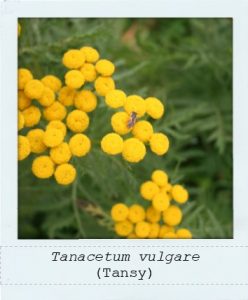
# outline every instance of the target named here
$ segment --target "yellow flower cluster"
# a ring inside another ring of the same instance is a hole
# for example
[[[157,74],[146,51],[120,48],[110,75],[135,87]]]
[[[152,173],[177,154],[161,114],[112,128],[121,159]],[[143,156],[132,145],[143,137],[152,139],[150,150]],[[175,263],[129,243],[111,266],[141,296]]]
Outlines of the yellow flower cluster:
[[[134,204],[128,207],[125,203],[118,203],[113,206],[111,210],[111,216],[115,224],[115,231],[117,235],[121,237],[132,238],[178,238],[183,239],[192,238],[192,233],[187,229],[178,227],[182,220],[183,214],[181,209],[177,204],[182,204],[188,201],[189,195],[187,190],[179,184],[173,185],[168,181],[168,176],[163,170],[155,170],[152,175],[150,180],[143,183],[140,188],[140,193],[143,199],[147,200],[150,203],[144,207],[138,204]]]
[[[31,153],[39,155],[33,160],[32,171],[35,176],[42,179],[54,176],[55,180],[62,185],[66,185],[72,183],[76,177],[76,168],[72,165],[71,160],[73,156],[82,157],[88,154],[91,148],[91,141],[84,133],[89,126],[90,122],[89,114],[97,108],[97,94],[102,95],[108,88],[105,80],[111,82],[110,87],[114,84],[110,76],[113,74],[115,67],[111,62],[105,59],[101,59],[97,50],[91,47],[83,47],[80,49],[72,49],[65,52],[62,59],[63,65],[69,70],[65,73],[63,85],[61,80],[56,76],[49,74],[40,79],[34,78],[32,72],[26,68],[20,68],[18,71],[18,132],[24,129],[25,134],[20,134],[18,138],[18,159],[23,160],[28,157]],[[93,88],[84,88],[84,83],[96,82]]]
[[[109,133],[102,138],[101,147],[104,152],[110,155],[115,155],[122,154],[122,156],[127,162],[137,163],[144,159],[147,151],[146,145],[149,145],[152,152],[158,155],[164,155],[169,150],[169,139],[165,134],[154,132],[153,126],[149,121],[140,119],[146,115],[154,119],[160,119],[164,113],[164,106],[160,100],[154,97],[149,97],[145,99],[137,95],[132,95],[128,96],[121,90],[113,88],[114,89],[108,91],[105,95],[105,103],[110,107],[114,109],[122,109],[112,115],[111,124],[114,133]],[[122,136],[126,135],[130,135],[124,140]]]

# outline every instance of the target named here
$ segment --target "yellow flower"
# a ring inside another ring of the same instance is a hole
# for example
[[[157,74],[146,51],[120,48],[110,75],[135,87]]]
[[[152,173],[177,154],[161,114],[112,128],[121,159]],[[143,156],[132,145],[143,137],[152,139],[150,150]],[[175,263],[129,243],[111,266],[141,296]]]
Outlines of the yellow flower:
[[[30,145],[29,141],[26,136],[19,135],[18,138],[18,160],[23,160],[28,157],[31,151],[30,149]]]
[[[28,81],[25,86],[24,88],[24,92],[26,96],[32,99],[37,99],[41,98],[42,95],[44,91],[44,86],[42,82],[39,80],[33,79],[29,81]]]
[[[128,114],[125,112],[118,112],[114,114],[111,119],[111,123],[113,130],[117,133],[121,135],[124,135],[130,132],[131,130],[131,128],[128,128],[128,122],[130,118]]]
[[[63,65],[69,69],[75,69],[79,68],[84,64],[85,60],[85,56],[83,52],[79,50],[75,49],[71,49],[64,53],[62,60]]]
[[[192,238],[192,234],[188,229],[182,228],[180,230],[179,228],[176,232],[177,237],[181,239],[190,239]]]
[[[29,107],[31,105],[32,101],[31,99],[26,96],[22,90],[19,90],[18,93],[18,107],[20,110],[24,110],[24,109]]]
[[[158,238],[160,230],[160,225],[157,223],[154,223],[150,224],[150,231],[148,237],[148,238],[153,239]]]
[[[63,120],[65,117],[67,112],[65,106],[60,103],[61,102],[56,101],[50,106],[45,108],[43,112],[44,118],[49,121],[56,120]]]
[[[162,238],[169,239],[176,239],[177,237],[176,233],[171,231],[170,231],[166,233],[165,232]]]
[[[115,225],[115,231],[117,234],[118,235],[122,237],[125,237],[132,233],[133,229],[133,225],[130,221],[126,220],[123,221],[119,222],[118,221]]]
[[[108,106],[115,109],[118,108],[122,107],[124,105],[126,98],[126,94],[121,90],[115,89],[113,90],[108,92],[105,97],[105,101]]]
[[[162,238],[166,238],[167,235],[173,233],[175,234],[174,229],[173,227],[166,225],[162,225],[160,228],[159,236],[157,237]]]
[[[143,160],[146,154],[146,149],[143,143],[139,140],[135,138],[130,138],[124,141],[122,155],[124,159],[130,162],[135,163],[139,162],[139,161]]]
[[[101,96],[105,96],[108,92],[115,89],[115,84],[114,80],[110,77],[103,77],[100,76],[95,80],[95,84],[94,84],[96,92]]]
[[[70,164],[66,163],[58,166],[55,171],[55,178],[57,182],[58,183],[62,185],[66,185],[70,184],[75,180],[76,176],[76,169]]]
[[[157,210],[152,206],[149,206],[146,211],[146,217],[147,221],[149,221],[151,223],[156,223],[160,221],[161,217],[161,212]]]
[[[161,187],[161,192],[165,192],[170,194],[171,193],[172,185],[169,183],[165,184],[167,185]]]
[[[55,100],[55,94],[52,89],[49,89],[51,88],[45,86],[43,92],[42,96],[40,97],[38,101],[41,105],[46,107],[52,105],[52,104]]]
[[[167,136],[161,133],[154,133],[151,138],[150,141],[150,143],[151,151],[157,154],[158,155],[162,155],[166,153],[168,151],[169,147],[169,140]]]
[[[139,222],[138,222],[135,227],[135,235],[136,233],[137,237],[142,238],[147,238],[149,235],[151,229],[151,225],[147,222],[143,221]]]
[[[54,163],[57,164],[62,164],[66,163],[70,160],[72,155],[68,144],[64,142],[56,147],[52,148],[50,151],[50,156]]]
[[[140,193],[142,197],[146,200],[152,200],[155,195],[159,192],[159,187],[153,182],[151,181],[147,181],[143,183],[140,188]]]
[[[29,141],[31,149],[31,152],[36,153],[41,153],[45,151],[47,147],[46,146],[43,141],[44,135],[44,130],[40,129],[33,129],[28,132],[27,137]]]
[[[24,117],[21,111],[18,111],[18,131],[24,128],[24,124],[25,122]]]
[[[123,149],[123,140],[120,135],[119,135],[115,133],[109,133],[102,138],[101,143],[101,147],[104,152],[111,155],[116,155],[121,153]]]
[[[44,76],[41,80],[41,81],[45,86],[50,88],[50,89],[56,93],[57,92],[61,89],[62,84],[61,80],[57,77],[53,75],[48,75]]]
[[[129,239],[137,239],[138,238],[136,234],[133,232],[132,232],[126,237]]]
[[[158,193],[154,196],[152,200],[152,204],[155,209],[159,211],[164,211],[168,208],[170,204],[170,200],[167,194],[166,193],[162,193],[160,192]]]
[[[33,163],[32,164],[32,171],[35,176],[41,179],[45,179],[50,177],[53,175],[54,171],[54,164],[50,157],[45,155],[44,156],[40,156],[34,159]]]
[[[66,123],[69,129],[74,132],[82,132],[86,130],[88,128],[89,124],[89,119],[88,115],[84,112],[80,110],[74,110],[68,114],[66,121]]]
[[[25,126],[27,127],[31,127],[38,124],[40,120],[41,116],[41,113],[38,107],[31,105],[33,106],[30,106],[24,110],[22,111],[24,118],[25,122]]]
[[[76,93],[77,92],[73,89],[66,86],[65,86],[61,88],[59,92],[58,99],[63,105],[68,106],[72,106],[74,104],[74,100]]]
[[[63,142],[64,136],[61,130],[54,128],[47,128],[44,134],[43,140],[44,144],[48,147],[55,147],[59,145]]]
[[[168,184],[168,176],[164,171],[160,170],[155,170],[152,174],[152,179],[154,183],[155,183],[160,187],[162,187]]]
[[[151,117],[154,119],[160,119],[164,113],[164,106],[160,100],[154,97],[149,97],[145,100],[146,106],[146,113]]]
[[[111,210],[111,216],[114,221],[117,222],[123,221],[127,219],[129,213],[129,209],[125,204],[121,203],[118,203],[114,205]]]
[[[181,204],[186,202],[187,201],[189,197],[188,192],[183,186],[179,185],[174,185],[172,188],[171,195],[172,193],[172,198],[177,202]]]
[[[147,121],[138,121],[134,126],[132,132],[134,136],[143,142],[148,142],[151,137],[153,133],[153,128],[151,124]]]
[[[103,76],[110,76],[114,73],[115,69],[115,68],[114,64],[110,61],[106,59],[102,59],[98,61],[95,66],[97,72]]]
[[[50,121],[46,127],[46,129],[53,128],[57,129],[62,131],[64,137],[65,137],[67,130],[66,126],[62,121],[56,120],[52,120],[54,121]]]
[[[78,92],[75,97],[74,104],[76,108],[85,112],[91,112],[96,109],[97,103],[97,99],[94,93],[89,90],[83,90],[79,92]]]
[[[29,70],[24,68],[20,68],[19,70],[18,68],[18,88],[19,90],[23,90],[26,84],[33,79],[33,75],[32,74]]]
[[[86,62],[93,63],[95,63],[99,58],[100,57],[98,51],[95,49],[91,47],[87,46],[80,48],[80,52],[81,50],[85,56],[85,58]]]
[[[21,32],[21,26],[19,22],[18,23],[18,36],[20,36]]]
[[[67,86],[73,89],[76,89],[81,88],[85,81],[84,75],[78,70],[69,70],[65,75],[65,82]]]
[[[96,79],[97,75],[96,70],[94,65],[89,63],[85,63],[81,68],[80,70],[83,75],[85,79],[85,81],[89,82],[93,82]]]
[[[79,157],[85,156],[90,150],[91,146],[91,142],[89,138],[86,135],[82,134],[79,133],[74,135],[70,138],[69,145],[72,155]]]
[[[143,221],[144,221],[146,214],[144,209],[141,205],[135,204],[131,206],[130,205],[129,210],[128,219],[133,223],[137,223]]]
[[[170,207],[163,212],[163,217],[164,223],[165,223],[170,226],[175,226],[179,224],[181,222],[182,218],[182,212],[180,208],[174,205],[171,205]]]
[[[137,117],[141,117],[145,114],[146,110],[146,106],[145,101],[142,97],[135,95],[130,95],[132,96],[128,96],[124,104],[124,108],[126,112],[130,115],[133,112],[137,114]]]

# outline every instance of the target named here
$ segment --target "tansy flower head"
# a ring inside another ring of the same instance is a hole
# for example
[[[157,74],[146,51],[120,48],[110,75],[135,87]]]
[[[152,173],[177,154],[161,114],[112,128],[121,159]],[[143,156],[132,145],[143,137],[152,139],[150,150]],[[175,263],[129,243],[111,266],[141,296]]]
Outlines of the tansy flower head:
[[[23,160],[28,157],[31,151],[30,146],[29,140],[25,136],[19,135],[18,138],[18,160]]]
[[[93,82],[96,78],[97,77],[97,73],[94,65],[89,63],[85,63],[80,69],[80,70],[83,75],[85,79],[85,81],[89,82]]]
[[[150,139],[153,133],[153,128],[150,122],[146,121],[138,121],[134,126],[132,132],[134,136],[143,142],[148,142]]]
[[[32,101],[30,98],[28,98],[22,90],[19,90],[18,93],[18,107],[20,110],[24,110],[24,109],[29,107],[31,105]]]
[[[123,158],[129,162],[136,163],[144,159],[144,158],[146,154],[146,149],[143,143],[139,140],[135,138],[130,138],[124,141],[122,154]]]
[[[75,179],[76,177],[76,169],[71,164],[65,163],[66,164],[62,164],[57,167],[54,174],[56,180],[58,184],[65,185],[71,184]]]
[[[160,221],[161,217],[161,212],[157,210],[152,206],[149,206],[146,211],[146,217],[147,221],[149,221],[151,223],[156,223]]]
[[[44,76],[41,80],[41,81],[45,86],[50,88],[52,91],[57,92],[61,89],[62,84],[61,80],[57,77],[53,75],[48,75]]]
[[[141,185],[140,190],[141,196],[146,200],[152,200],[155,195],[159,192],[159,188],[154,182],[150,181],[146,181]]]
[[[152,200],[152,204],[155,209],[159,211],[164,211],[168,208],[170,204],[170,200],[167,194],[165,193],[160,192],[158,193],[154,196]]]
[[[123,140],[120,135],[119,135],[115,133],[110,133],[106,135],[105,135],[101,141],[101,147],[104,152],[111,155],[116,155],[121,153],[123,149]]]
[[[33,75],[32,74],[29,70],[24,68],[20,68],[19,70],[18,68],[18,88],[19,90],[23,90],[26,84],[33,79]]]
[[[74,100],[76,93],[77,92],[73,89],[67,86],[63,86],[59,91],[58,100],[65,106],[72,106],[74,104]]]
[[[69,70],[65,75],[65,81],[66,85],[70,88],[75,89],[81,88],[85,81],[84,75],[78,70]]]
[[[118,203],[114,205],[111,210],[111,216],[114,221],[118,222],[126,220],[129,214],[129,209],[125,204],[121,203]]]
[[[55,100],[55,94],[53,90],[48,87],[45,86],[43,92],[42,96],[40,97],[38,101],[42,106],[46,107],[52,105],[52,104]]]
[[[146,106],[145,101],[142,97],[135,95],[130,95],[132,96],[128,96],[124,104],[124,108],[126,112],[130,115],[132,112],[135,113],[136,113],[137,117],[141,117],[145,114],[146,110]]]
[[[163,225],[160,227],[159,238],[165,238],[172,233],[174,234],[173,237],[174,239],[175,232],[174,228],[170,226],[166,225]]]
[[[40,129],[33,129],[28,132],[27,137],[29,141],[31,149],[31,152],[36,153],[40,153],[44,152],[47,148],[43,141],[44,137],[44,130]]]
[[[125,112],[116,112],[111,118],[111,123],[113,130],[117,133],[121,135],[124,135],[130,132],[131,130],[132,129],[128,127],[128,122],[130,118],[128,114]]]
[[[95,67],[97,72],[103,76],[110,76],[114,73],[115,69],[115,68],[114,64],[110,61],[106,59],[102,59],[97,62]]]
[[[157,223],[154,223],[150,224],[150,231],[148,237],[148,238],[153,239],[158,238],[160,230],[160,225]]]
[[[43,112],[44,118],[49,121],[56,120],[63,120],[65,117],[67,112],[65,106],[60,103],[61,102],[56,101],[50,106],[45,108]]]
[[[84,64],[85,60],[85,56],[83,52],[79,50],[75,49],[71,49],[64,53],[64,55],[62,61],[65,67],[66,67],[69,69],[77,69],[81,67]]]
[[[172,197],[176,202],[181,203],[181,204],[186,202],[187,201],[189,197],[188,192],[183,186],[177,184],[172,187],[171,193]]]
[[[174,226],[179,225],[182,219],[182,212],[180,208],[174,205],[171,205],[169,208],[164,211],[163,212],[163,217],[164,223],[165,223],[170,226]]]
[[[52,120],[54,121],[51,121],[47,124],[46,129],[53,128],[57,129],[62,131],[63,136],[65,137],[67,130],[66,126],[62,121],[56,120]]]
[[[162,170],[155,170],[152,174],[152,178],[153,182],[157,184],[160,187],[162,187],[168,184],[168,175]]]
[[[89,90],[82,90],[76,94],[74,104],[76,108],[85,112],[91,112],[96,109],[97,103],[97,99],[95,94]]]
[[[55,147],[50,150],[50,156],[54,163],[57,164],[62,164],[66,163],[70,160],[72,155],[70,149],[70,148],[68,144],[64,142],[59,145]]]
[[[110,77],[103,77],[99,76],[96,80],[94,85],[95,87],[96,92],[101,96],[105,96],[108,92],[115,89],[115,84],[114,80]]]
[[[164,112],[164,106],[161,101],[154,97],[149,97],[145,99],[146,109],[146,113],[151,117],[154,119],[159,119],[163,116]]]
[[[79,157],[85,156],[90,150],[91,146],[91,142],[89,138],[86,135],[82,134],[79,133],[74,135],[70,138],[69,145],[72,155]]]
[[[133,205],[129,207],[129,211],[128,218],[132,223],[137,223],[143,221],[144,221],[146,214],[144,209],[141,205],[135,204],[133,204]]]
[[[80,49],[80,52],[81,50],[83,54],[84,54],[86,62],[93,63],[94,63],[98,60],[100,56],[97,50],[94,48],[87,46],[85,46]]]
[[[168,137],[164,134],[160,133],[154,133],[151,137],[150,141],[150,145],[151,151],[157,154],[158,155],[163,155],[168,151],[169,147],[169,141]]]
[[[43,140],[44,144],[48,147],[55,147],[59,145],[63,142],[64,136],[61,130],[54,128],[47,128],[44,134]]]
[[[40,112],[39,108],[33,105],[29,107],[22,111],[24,119],[25,123],[24,121],[26,127],[31,127],[38,124],[40,120],[41,116],[41,112]]]
[[[192,232],[191,234],[190,230],[183,228],[179,229],[176,231],[177,238],[184,239],[191,239],[192,237]]]
[[[45,156],[40,156],[34,159],[33,163],[32,164],[32,171],[35,176],[41,179],[44,179],[49,178],[53,175],[54,171],[54,164],[50,157],[43,155]]]
[[[140,221],[142,222],[138,222],[135,227],[135,233],[137,236],[138,237],[143,238],[147,238],[149,235],[151,228],[150,224],[149,223],[145,221]]]
[[[35,79],[33,79],[29,81],[25,84],[24,91],[25,95],[31,99],[37,99],[41,98],[42,95],[44,91],[44,87],[43,83],[39,80]]]
[[[74,132],[78,132],[79,133],[84,131],[88,128],[89,124],[89,119],[88,115],[84,112],[80,110],[74,110],[68,114],[66,121],[66,123],[69,129]]]
[[[123,107],[124,104],[126,99],[126,95],[123,91],[118,89],[114,89],[114,90],[108,92],[105,97],[105,101],[108,106],[115,109],[118,108]]]
[[[127,237],[133,230],[133,224],[128,220],[123,220],[125,221],[117,222],[115,225],[115,231],[117,234],[118,235],[122,237]]]

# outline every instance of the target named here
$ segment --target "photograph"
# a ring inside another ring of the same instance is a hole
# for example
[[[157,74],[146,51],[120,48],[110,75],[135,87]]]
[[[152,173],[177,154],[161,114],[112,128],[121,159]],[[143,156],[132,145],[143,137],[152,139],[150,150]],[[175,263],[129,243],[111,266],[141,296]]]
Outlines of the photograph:
[[[18,189],[18,239],[233,239],[233,22],[231,18],[62,18],[19,18],[16,25],[18,42],[17,99]]]

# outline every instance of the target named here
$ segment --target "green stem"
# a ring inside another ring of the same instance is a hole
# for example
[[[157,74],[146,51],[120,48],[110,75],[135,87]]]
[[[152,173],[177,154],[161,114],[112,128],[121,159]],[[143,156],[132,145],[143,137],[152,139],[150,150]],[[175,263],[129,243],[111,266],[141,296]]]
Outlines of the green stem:
[[[80,235],[81,236],[84,238],[86,237],[86,234],[82,224],[80,216],[77,205],[77,180],[75,180],[72,187],[72,201],[74,213]]]

